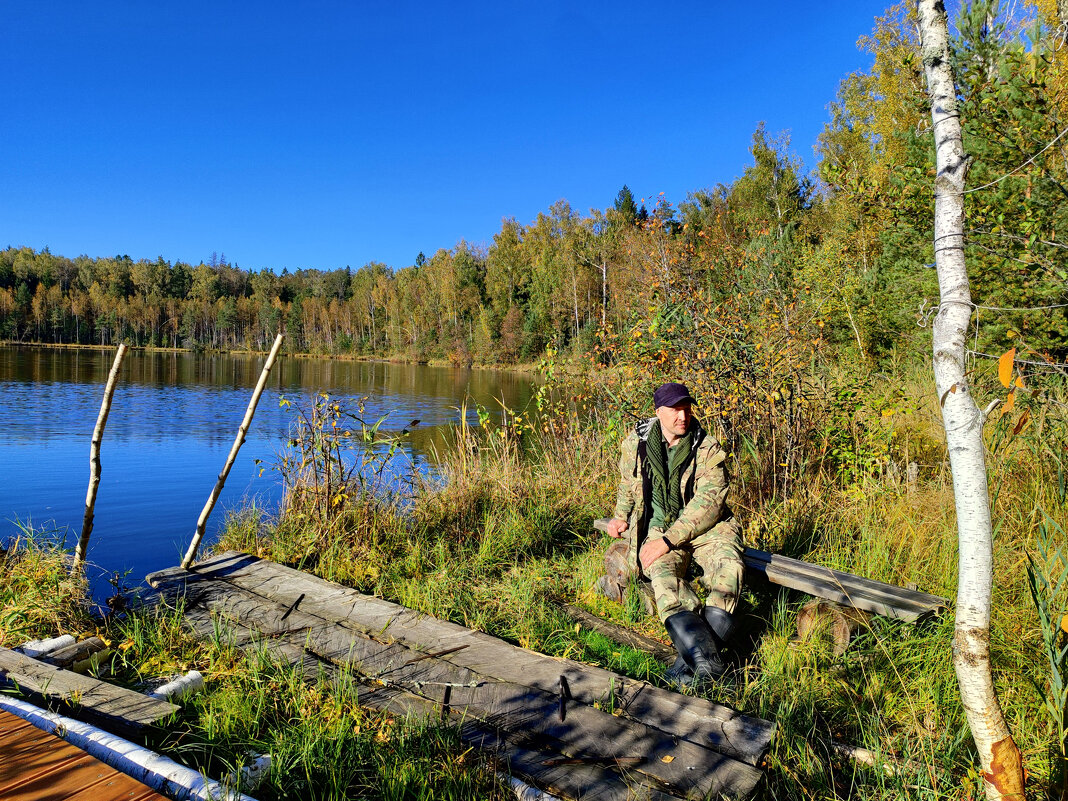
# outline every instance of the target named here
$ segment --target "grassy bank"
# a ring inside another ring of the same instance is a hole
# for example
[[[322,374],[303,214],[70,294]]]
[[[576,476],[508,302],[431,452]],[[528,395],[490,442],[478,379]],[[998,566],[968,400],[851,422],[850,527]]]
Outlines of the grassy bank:
[[[87,631],[95,625],[88,607],[88,586],[84,579],[70,577],[69,564],[62,538],[54,532],[36,530],[24,526],[19,528],[19,533],[7,542],[0,541],[0,647],[10,648],[27,640],[44,638],[63,633]]]
[[[285,503],[276,517],[252,508],[231,518],[219,547],[249,551],[553,655],[566,656],[660,683],[664,667],[647,656],[577,627],[557,606],[562,599],[664,640],[663,626],[636,601],[615,606],[592,591],[606,544],[590,528],[591,520],[611,512],[620,427],[594,409],[581,421],[564,408],[534,424],[519,417],[507,428],[462,427],[440,455],[440,473],[396,497],[377,484],[390,453],[380,447],[364,466],[364,482],[353,480],[323,499],[307,469],[336,469],[325,456],[290,474]],[[777,721],[780,731],[767,761],[766,799],[980,798],[983,793],[951,663],[953,614],[917,626],[876,618],[863,626],[844,656],[836,656],[824,635],[797,639],[796,616],[806,597],[778,587],[754,584],[745,591],[732,671],[705,693],[713,699]],[[183,634],[175,613],[138,613],[96,624],[117,650],[116,679],[131,686],[195,666],[208,676],[208,690],[185,708],[178,723],[156,746],[216,776],[252,752],[272,752],[277,762],[258,798],[506,798],[483,755],[466,751],[453,732],[358,709],[355,683],[305,684],[287,668],[216,642],[195,642]],[[739,453],[735,505],[746,522],[748,543],[828,566],[954,598],[956,587],[956,536],[951,483],[925,374],[870,384],[811,451],[839,454],[810,461],[789,494],[769,498],[758,480],[769,456],[759,449]],[[1064,392],[1053,389],[1033,401],[1022,426],[1019,413],[988,424],[989,461],[995,520],[995,600],[991,643],[997,688],[1037,796],[1058,775],[1060,726],[1044,705],[1053,679],[1028,578],[1031,556],[1038,573],[1057,573],[1057,562],[1042,550],[1064,545],[1066,524]],[[84,624],[72,588],[59,606],[21,629],[29,637]],[[6,556],[32,575],[43,556],[37,543],[23,542]],[[1037,594],[1054,622],[1068,605],[1063,583]],[[865,748],[876,757],[875,769],[842,755],[842,746]],[[5,570],[2,599],[29,597],[9,572]],[[907,463],[917,462],[918,476],[910,481]],[[50,570],[57,587],[63,571]]]

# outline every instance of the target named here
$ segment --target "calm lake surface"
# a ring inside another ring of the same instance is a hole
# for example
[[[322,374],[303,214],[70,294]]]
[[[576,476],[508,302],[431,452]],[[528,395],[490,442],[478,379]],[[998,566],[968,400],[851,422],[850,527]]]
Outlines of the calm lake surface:
[[[223,466],[266,356],[127,352],[101,447],[102,471],[88,556],[94,595],[99,601],[111,593],[110,576],[129,572],[125,583],[136,586],[147,573],[178,563],[195,528],[196,521]],[[358,399],[365,398],[365,418],[370,422],[385,418],[380,430],[397,433],[419,419],[395,464],[398,471],[429,470],[428,449],[460,415],[459,409],[466,401],[469,419],[476,423],[475,402],[499,416],[501,400],[511,409],[524,409],[533,391],[530,377],[501,371],[280,357],[273,369],[247,438],[207,527],[209,539],[219,531],[228,511],[252,501],[273,510],[281,494],[278,473],[272,469],[285,445],[293,411],[280,408],[281,395],[305,407],[319,390],[348,402],[354,412]],[[0,417],[5,435],[0,442],[0,542],[11,539],[20,523],[65,535],[67,547],[73,548],[80,533],[89,473],[90,441],[115,350],[69,350],[0,346]]]

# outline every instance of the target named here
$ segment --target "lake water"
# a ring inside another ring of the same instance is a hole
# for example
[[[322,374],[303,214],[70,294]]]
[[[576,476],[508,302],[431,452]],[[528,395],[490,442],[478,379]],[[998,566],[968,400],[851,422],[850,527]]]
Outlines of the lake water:
[[[111,593],[108,577],[129,571],[127,583],[135,586],[147,573],[178,563],[230,449],[266,357],[259,356],[127,352],[101,447],[102,470],[88,557],[94,596],[99,600]],[[528,376],[501,371],[297,358],[282,355],[274,367],[247,438],[208,524],[208,538],[217,533],[229,510],[255,500],[260,506],[275,507],[281,493],[278,473],[272,469],[284,447],[294,412],[279,407],[281,395],[307,407],[313,394],[322,391],[354,405],[365,396],[365,417],[370,423],[385,417],[380,431],[396,433],[419,419],[397,462],[398,470],[427,469],[429,446],[460,418],[459,408],[466,403],[470,420],[477,422],[476,403],[498,416],[502,400],[510,409],[523,409],[533,393]],[[114,350],[68,350],[2,346],[0,350],[0,414],[4,435],[0,443],[0,542],[11,539],[20,523],[66,535],[66,544],[72,549],[80,533],[89,473],[90,442]]]

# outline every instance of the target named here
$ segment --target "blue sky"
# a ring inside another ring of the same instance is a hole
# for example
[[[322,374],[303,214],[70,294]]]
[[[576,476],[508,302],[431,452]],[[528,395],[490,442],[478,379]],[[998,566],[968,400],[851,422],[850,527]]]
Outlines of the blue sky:
[[[770,132],[790,130],[794,152],[812,166],[812,149],[840,80],[871,61],[855,47],[886,3],[863,0],[743,3],[698,2],[384,3],[330,2],[51,2],[7,0],[0,4],[0,85],[6,113],[0,127],[0,246],[49,247],[56,254],[204,261],[217,251],[245,269],[359,266],[375,259],[399,268],[461,239],[489,243],[504,216],[527,222],[562,197],[580,211],[607,207],[625,182],[639,198],[665,193],[676,204],[689,191],[733,180],[748,165],[751,134],[762,119]]]

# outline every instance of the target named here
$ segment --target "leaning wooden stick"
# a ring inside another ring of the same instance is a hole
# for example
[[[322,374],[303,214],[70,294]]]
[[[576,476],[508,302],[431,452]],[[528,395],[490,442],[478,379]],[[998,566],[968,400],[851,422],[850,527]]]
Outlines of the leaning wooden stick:
[[[279,333],[276,338],[265,364],[224,467],[200,515],[194,535],[181,564],[182,568],[188,568],[194,561],[206,528],[207,521],[223,489],[225,482],[245,439],[261,395],[265,387],[269,373],[276,359],[283,340],[283,334]]]
[[[97,420],[92,436],[90,456],[90,479],[87,492],[81,535],[77,545],[71,570],[72,574],[83,568],[90,536],[93,528],[95,502],[101,475],[100,445],[109,413],[120,369],[127,349],[126,345],[120,343],[109,374]]]

